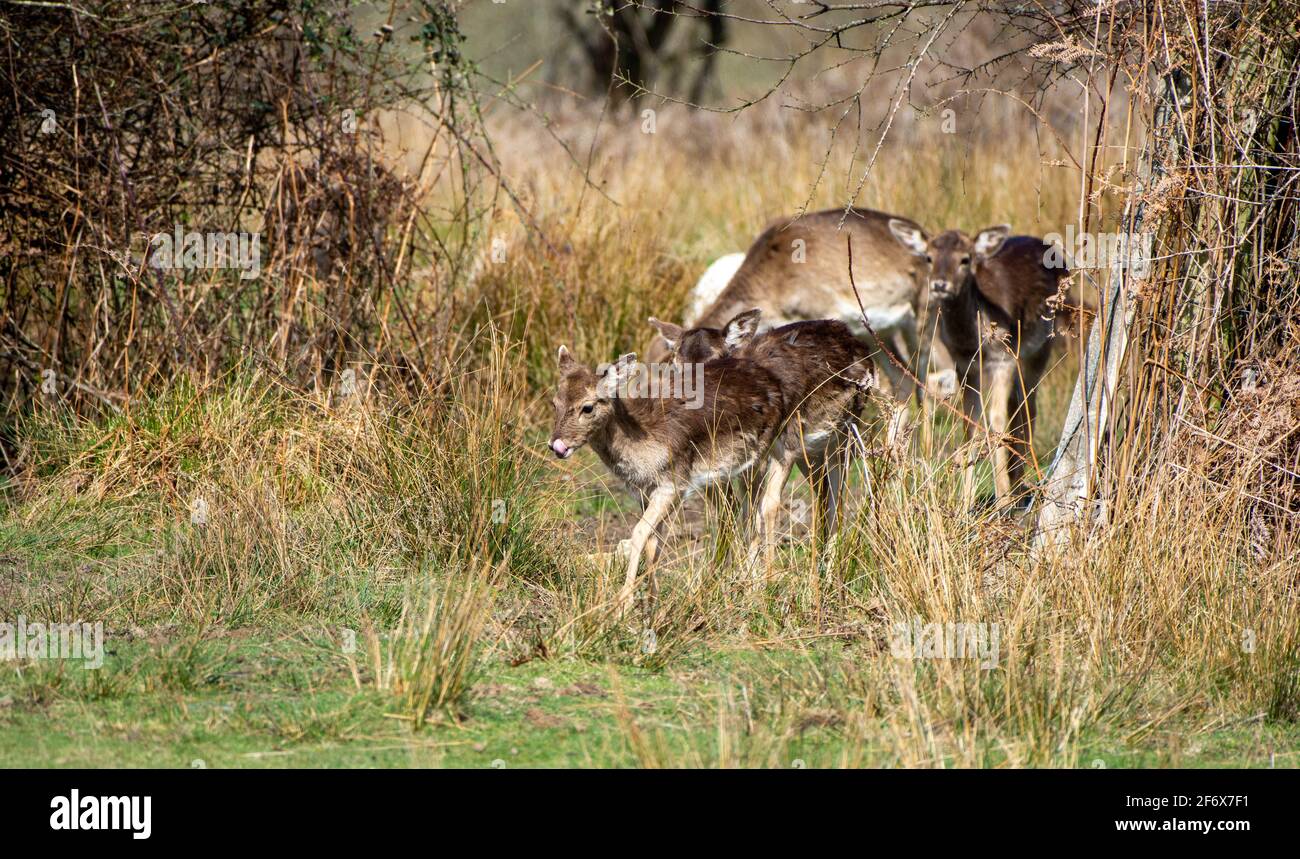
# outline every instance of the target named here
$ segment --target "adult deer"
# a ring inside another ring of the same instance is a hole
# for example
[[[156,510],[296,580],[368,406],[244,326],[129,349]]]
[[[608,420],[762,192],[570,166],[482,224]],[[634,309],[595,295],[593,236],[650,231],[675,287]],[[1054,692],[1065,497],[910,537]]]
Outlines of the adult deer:
[[[953,361],[963,393],[963,413],[973,421],[981,417],[999,442],[994,453],[994,483],[998,506],[1004,507],[1014,502],[1031,449],[1037,389],[1046,370],[1055,329],[1055,303],[1060,279],[1069,274],[1065,267],[1050,267],[1045,263],[1050,246],[1033,236],[1009,236],[1010,226],[1002,225],[983,230],[974,237],[953,229],[929,239],[915,224],[894,218],[888,225],[899,245],[925,263],[930,296],[937,313],[939,337]],[[962,488],[967,505],[974,501],[974,463],[967,461]]]
[[[919,320],[925,317],[926,291],[925,266],[895,241],[888,224],[892,219],[921,230],[913,221],[870,209],[854,208],[826,210],[771,222],[749,248],[739,266],[708,309],[687,324],[718,330],[739,313],[752,309],[760,309],[764,328],[803,320],[838,319],[875,350],[876,342],[867,332],[863,316],[901,364],[910,364],[914,373],[924,380],[930,339]],[[885,354],[874,355],[882,374],[879,385],[904,402],[912,393],[912,383]],[[715,274],[701,279],[700,290],[715,290],[719,275],[735,264],[730,255],[710,267]],[[663,360],[669,351],[662,338],[656,338],[646,355],[653,361]],[[853,282],[849,278],[848,241],[852,238]],[[950,366],[940,349],[934,359],[941,368]]]

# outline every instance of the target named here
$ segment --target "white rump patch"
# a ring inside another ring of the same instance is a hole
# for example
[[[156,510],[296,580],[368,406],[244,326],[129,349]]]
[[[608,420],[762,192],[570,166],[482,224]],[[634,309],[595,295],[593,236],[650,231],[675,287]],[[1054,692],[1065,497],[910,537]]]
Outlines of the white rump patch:
[[[731,253],[719,258],[709,265],[692,291],[689,307],[683,318],[683,327],[690,328],[716,301],[722,292],[730,282],[745,259],[745,253]]]

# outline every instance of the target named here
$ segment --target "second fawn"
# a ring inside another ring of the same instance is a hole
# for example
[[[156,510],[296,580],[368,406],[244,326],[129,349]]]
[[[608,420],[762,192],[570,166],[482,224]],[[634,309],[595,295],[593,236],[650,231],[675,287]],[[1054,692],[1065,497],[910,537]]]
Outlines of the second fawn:
[[[759,491],[756,521],[765,548],[771,548],[782,489],[793,466],[806,473],[817,501],[819,533],[824,540],[834,533],[840,509],[842,489],[855,423],[877,378],[872,359],[873,349],[856,336],[843,321],[825,319],[791,323],[757,334],[762,311],[754,309],[736,315],[719,328],[698,327],[689,330],[651,318],[651,322],[681,362],[705,362],[731,356],[756,362],[777,378],[788,415]]]

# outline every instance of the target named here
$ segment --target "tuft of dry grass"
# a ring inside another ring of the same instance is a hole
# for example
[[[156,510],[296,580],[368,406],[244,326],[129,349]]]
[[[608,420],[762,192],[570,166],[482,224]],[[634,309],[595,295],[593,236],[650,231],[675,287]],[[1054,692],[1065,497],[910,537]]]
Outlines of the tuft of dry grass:
[[[366,629],[366,651],[375,687],[398,697],[403,701],[403,717],[418,731],[433,714],[453,717],[475,680],[483,650],[483,635],[491,614],[493,600],[506,563],[493,567],[489,564],[461,569],[442,569],[419,584],[405,602],[395,628],[381,638],[370,625]],[[352,664],[354,678],[361,687],[360,674]]]

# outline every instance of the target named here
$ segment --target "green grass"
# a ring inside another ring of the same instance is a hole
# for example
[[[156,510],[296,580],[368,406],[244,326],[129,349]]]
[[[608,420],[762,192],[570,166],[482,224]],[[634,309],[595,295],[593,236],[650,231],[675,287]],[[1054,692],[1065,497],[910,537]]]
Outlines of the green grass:
[[[836,646],[809,651],[695,653],[661,673],[623,664],[597,664],[570,659],[512,665],[491,661],[458,714],[415,731],[395,713],[391,697],[355,685],[339,645],[322,632],[278,635],[266,632],[213,636],[191,657],[173,643],[110,639],[110,654],[101,670],[4,665],[0,672],[0,765],[11,767],[584,767],[637,766],[657,761],[635,751],[633,733],[652,737],[652,747],[666,749],[665,758],[689,765],[744,764],[775,766],[894,765],[892,757],[846,726],[855,708],[851,693],[833,688],[819,695],[799,683],[800,670],[830,673],[862,658],[859,648]],[[1109,767],[1296,767],[1300,762],[1300,726],[1241,725],[1184,733],[1175,725],[1125,745],[1113,737],[1090,738],[1081,745],[1076,765]]]

